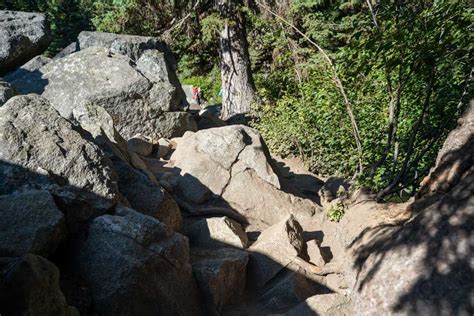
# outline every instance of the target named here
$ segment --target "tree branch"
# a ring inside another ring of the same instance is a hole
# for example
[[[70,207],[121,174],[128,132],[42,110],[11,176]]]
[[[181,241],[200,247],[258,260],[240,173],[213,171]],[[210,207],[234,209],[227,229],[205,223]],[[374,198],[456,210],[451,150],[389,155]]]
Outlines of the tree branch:
[[[358,125],[352,110],[352,105],[348,97],[341,81],[338,74],[334,64],[330,58],[324,50],[316,43],[303,32],[294,25],[273,11],[268,6],[264,4],[259,1],[256,1],[257,6],[258,5],[294,30],[299,34],[318,50],[322,55],[324,59],[330,67],[333,73],[335,83],[341,94],[343,98],[347,113],[350,119],[352,128],[352,133],[357,147],[359,164],[359,169],[358,174],[362,173],[363,169],[362,160],[362,145]]]

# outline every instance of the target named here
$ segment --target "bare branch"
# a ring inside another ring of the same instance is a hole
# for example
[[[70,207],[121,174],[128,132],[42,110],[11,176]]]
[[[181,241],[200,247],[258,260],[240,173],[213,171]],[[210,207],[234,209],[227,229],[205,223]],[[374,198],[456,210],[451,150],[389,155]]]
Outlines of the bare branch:
[[[358,125],[352,110],[352,105],[348,97],[341,81],[338,74],[334,64],[330,58],[324,50],[315,42],[308,36],[294,25],[273,11],[268,6],[258,1],[255,3],[261,7],[290,27],[299,34],[318,50],[322,55],[324,59],[330,67],[333,73],[335,83],[341,94],[343,98],[346,109],[351,122],[353,136],[355,140],[359,157],[358,156],[359,164],[359,169],[358,174],[362,173],[363,169],[362,160],[362,145]]]

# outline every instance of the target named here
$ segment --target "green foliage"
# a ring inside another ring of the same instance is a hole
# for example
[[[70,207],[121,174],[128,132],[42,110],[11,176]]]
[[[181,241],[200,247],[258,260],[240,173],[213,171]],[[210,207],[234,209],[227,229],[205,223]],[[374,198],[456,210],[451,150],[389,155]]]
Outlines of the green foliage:
[[[389,186],[395,180],[394,189],[402,190],[405,186],[413,190],[432,164],[446,134],[456,123],[456,119],[464,108],[458,104],[466,104],[470,94],[461,99],[472,64],[472,51],[466,38],[472,16],[465,1],[422,1],[403,5],[388,1],[380,1],[376,9],[378,28],[375,27],[369,10],[364,1],[347,3],[327,1],[295,1],[286,17],[324,48],[334,63],[353,107],[362,140],[365,173],[358,176],[359,185],[369,186],[377,191]],[[254,124],[261,130],[272,151],[284,155],[299,155],[309,164],[312,170],[321,174],[351,177],[356,170],[358,158],[350,128],[350,123],[340,94],[335,87],[332,74],[317,50],[290,29],[286,29],[284,34],[276,32],[272,34],[273,38],[265,40],[266,46],[256,39],[250,45],[272,51],[271,73],[257,74],[256,84],[265,101]],[[396,131],[386,153],[388,132],[389,106],[391,102],[398,105]],[[254,24],[259,25],[273,24],[273,28],[283,28],[274,20]],[[401,86],[397,104],[397,89]],[[266,56],[261,50],[258,56]]]
[[[362,143],[362,158],[357,151],[343,98],[334,83],[333,73],[319,51],[293,29],[264,10],[239,3],[238,9],[245,18],[253,76],[261,100],[255,108],[255,119],[252,124],[261,131],[273,153],[300,156],[315,173],[353,177],[360,157],[365,171],[357,177],[357,185],[369,187],[376,191],[390,188],[389,193],[414,192],[417,184],[433,164],[438,150],[449,130],[456,126],[456,120],[473,92],[468,87],[472,63],[472,46],[469,41],[473,12],[467,0],[371,1],[375,14],[377,26],[365,0],[295,0],[280,2],[275,10],[321,46],[332,60],[350,101],[358,125]],[[170,44],[178,59],[178,74],[183,83],[201,86],[210,103],[220,103],[219,43],[217,35],[225,23],[214,1],[202,1],[195,7],[195,1],[157,0],[0,0],[6,9],[45,12],[51,22],[54,40],[48,52],[53,54],[73,41],[80,31],[92,28],[101,31],[153,36],[158,36],[172,28]],[[393,128],[389,127],[389,107],[394,109]]]
[[[209,104],[217,104],[222,102],[221,97],[218,95],[221,88],[221,79],[219,69],[218,67],[214,67],[214,68],[210,74],[206,76],[195,76],[184,78],[180,80],[182,84],[193,85],[199,87],[203,90],[204,97]]]
[[[327,218],[331,221],[336,222],[340,222],[340,221],[343,217],[345,213],[345,208],[342,202],[338,202],[329,209],[327,213]]]

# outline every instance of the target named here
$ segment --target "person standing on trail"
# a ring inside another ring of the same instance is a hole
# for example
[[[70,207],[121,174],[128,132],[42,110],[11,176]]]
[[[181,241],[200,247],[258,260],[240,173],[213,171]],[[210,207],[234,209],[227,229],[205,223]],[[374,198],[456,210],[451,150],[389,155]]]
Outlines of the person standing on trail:
[[[197,104],[197,105],[201,106],[201,100],[200,96],[199,91],[200,88],[199,88],[195,86],[193,86],[192,89],[192,98]]]
[[[198,87],[197,91],[197,95],[199,100],[199,104],[201,107],[202,108],[204,104],[203,105],[204,101],[204,94],[202,89],[200,88],[202,87]]]

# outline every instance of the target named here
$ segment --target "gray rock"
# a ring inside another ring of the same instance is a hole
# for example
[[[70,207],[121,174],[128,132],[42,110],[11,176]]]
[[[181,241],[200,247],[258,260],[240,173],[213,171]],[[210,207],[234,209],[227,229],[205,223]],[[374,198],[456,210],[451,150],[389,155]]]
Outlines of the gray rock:
[[[35,56],[41,54],[48,46],[52,39],[49,27],[44,14],[36,13],[31,13],[12,11],[0,11],[0,75],[23,64]]]
[[[75,308],[68,305],[64,296],[59,287],[59,270],[49,261],[39,256],[28,254],[19,258],[0,258],[0,313],[3,315],[51,315],[78,316],[79,314]]]
[[[174,69],[167,63],[165,53],[155,49],[149,50],[143,52],[137,62],[136,61],[137,69],[152,82],[172,82],[173,72],[174,74]]]
[[[248,240],[247,235],[240,225],[240,224],[227,217],[216,217],[210,218],[203,219],[189,226],[186,230],[191,243],[192,244],[199,247],[219,248],[226,247],[233,247],[243,249],[247,248]]]
[[[139,135],[135,135],[135,136],[129,139],[128,139],[127,143],[128,145],[128,149],[134,152],[139,155],[144,156],[148,156],[152,153],[153,149],[153,144],[152,144],[146,140],[143,136]]]
[[[12,97],[0,110],[0,194],[11,194],[18,191],[33,189],[48,190],[54,197],[56,203],[66,216],[68,227],[74,229],[94,217],[104,213],[113,207],[118,196],[117,178],[110,161],[96,145],[86,138],[84,132],[60,116],[47,100],[36,95]]]
[[[330,202],[334,200],[342,195],[346,195],[350,187],[350,183],[346,180],[342,178],[338,177],[329,177],[321,188],[320,191],[320,195],[325,201]]]
[[[193,252],[193,257],[194,261],[192,265],[193,273],[196,280],[201,291],[204,295],[209,316],[210,315],[221,315],[222,308],[226,305],[237,301],[244,292],[245,288],[245,283],[246,267],[248,260],[248,254],[242,251],[231,249],[221,249],[212,251],[198,250]]]
[[[21,256],[30,253],[46,256],[53,254],[59,244],[65,240],[66,234],[65,220],[63,214],[58,210],[50,193],[46,191],[28,191],[21,194],[0,196],[0,239],[0,257],[17,256]]]
[[[186,134],[181,138],[176,140],[178,144],[176,149],[170,159],[169,167],[178,169],[185,180],[179,180],[179,182],[185,181],[190,183],[178,183],[180,197],[193,203],[202,203],[212,194],[221,198],[232,208],[247,218],[248,222],[261,224],[265,226],[271,225],[291,214],[302,214],[310,216],[320,209],[310,201],[297,198],[280,190],[280,182],[271,165],[268,151],[259,133],[254,129],[240,125],[208,129]]]
[[[157,50],[164,53],[168,53],[170,52],[166,45],[157,38],[132,35],[113,34],[113,33],[98,32],[82,31],[78,37],[78,45],[80,50],[81,50],[91,47],[100,47],[110,49],[112,53],[124,55],[137,62],[144,52],[148,50]],[[173,58],[167,54],[166,58]]]
[[[182,138],[176,150],[171,157],[172,164],[182,170],[181,175],[188,173],[198,179],[215,194],[221,196],[230,178],[230,170],[238,159],[240,162],[240,154],[248,147],[247,151],[254,151],[255,154],[252,160],[245,160],[241,162],[242,167],[257,169],[259,176],[273,185],[279,188],[279,182],[278,178],[268,163],[259,134],[254,130],[250,128],[242,126],[230,126],[220,128],[200,131]],[[205,170],[213,170],[213,172],[208,172]],[[193,156],[193,160],[188,158]]]
[[[182,221],[181,215],[178,207],[174,201],[158,183],[154,183],[145,175],[132,167],[125,162],[120,160],[114,160],[114,167],[119,177],[119,190],[127,199],[135,210],[141,213],[154,217],[167,225],[171,228],[176,231],[181,229]]]
[[[33,73],[37,71],[42,67],[51,61],[51,58],[41,55],[40,55],[33,58],[26,63],[20,67],[11,72],[5,75],[4,79],[10,83],[15,87],[15,82],[20,81],[25,75]]]
[[[2,77],[1,79],[0,77],[0,107],[4,104],[12,97],[15,95],[15,91],[14,90],[8,82],[3,81]]]
[[[140,157],[136,153],[128,151],[128,146],[126,141],[118,132],[115,127],[112,116],[101,106],[87,106],[87,116],[81,116],[81,126],[90,133],[93,138],[95,143],[108,154],[126,162],[149,177],[152,181],[156,180],[154,176],[147,167]]]
[[[77,42],[74,42],[70,44],[63,49],[53,57],[53,60],[56,60],[67,56],[78,51],[78,46]]]
[[[186,112],[165,112],[156,119],[155,124],[155,129],[161,137],[170,138],[178,137],[183,136],[185,132],[190,131],[197,131],[197,126],[195,121],[192,115]]]
[[[127,35],[97,32],[90,32],[84,31],[79,34],[78,39],[78,45],[80,50],[90,47],[101,47],[109,49],[112,53],[125,55],[133,61],[137,63],[140,71],[144,71],[146,76],[152,81],[156,82],[158,78],[162,81],[168,82],[175,88],[176,95],[179,100],[179,104],[183,106],[187,105],[185,94],[176,75],[176,61],[169,47],[163,42],[157,38],[131,35]],[[163,58],[166,63],[166,67],[163,67]]]
[[[171,150],[172,145],[171,145],[169,140],[162,138],[161,137],[158,141],[158,158],[164,158]]]
[[[300,225],[292,215],[281,221],[262,232],[255,243],[249,247],[250,255],[249,267],[248,271],[250,280],[256,288],[261,288],[291,262],[296,257],[304,254],[303,232]]]
[[[90,287],[96,312],[100,314],[137,315],[201,315],[201,310],[196,285],[192,275],[192,270],[189,260],[189,251],[187,238],[177,233],[173,233],[167,226],[153,218],[123,207],[119,207],[115,215],[106,215],[96,218],[91,224],[87,238],[81,247],[79,255],[75,260],[81,276]]]
[[[90,126],[91,116],[102,108],[109,113],[118,132],[127,139],[139,133],[157,140],[161,134],[165,136],[180,136],[187,130],[195,130],[196,126],[190,115],[184,112],[162,113],[164,108],[171,108],[172,104],[165,104],[161,102],[174,102],[170,91],[162,88],[165,83],[159,82],[155,86],[134,67],[126,56],[111,54],[104,48],[92,47],[51,62],[33,73],[26,74],[20,79],[12,82],[19,94],[36,93],[41,94],[48,99],[63,117],[76,120],[86,129]]]
[[[158,112],[163,112],[178,111],[182,109],[181,105],[180,107],[181,102],[176,87],[172,85],[168,82],[154,82],[152,87],[149,92],[149,102],[153,104],[154,110]]]

